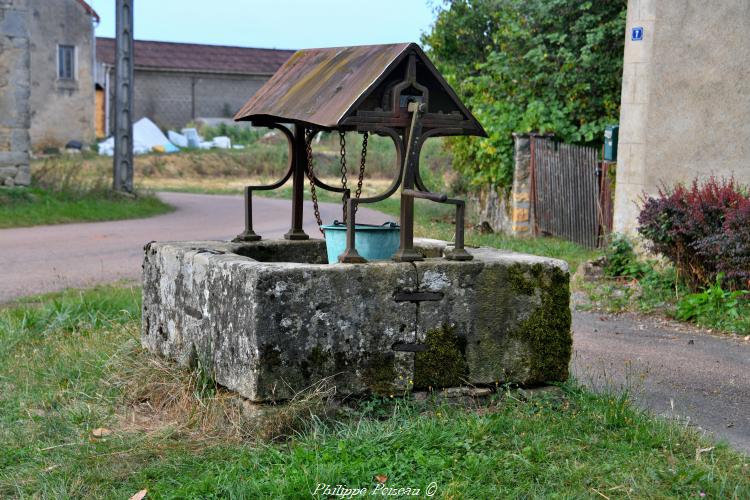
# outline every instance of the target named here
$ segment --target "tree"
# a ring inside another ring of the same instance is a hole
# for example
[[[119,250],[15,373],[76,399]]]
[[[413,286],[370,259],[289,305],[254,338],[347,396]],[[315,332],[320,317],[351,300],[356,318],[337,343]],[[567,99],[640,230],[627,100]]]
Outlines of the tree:
[[[424,35],[422,40],[434,62],[487,130],[489,138],[480,141],[463,138],[452,139],[449,144],[454,154],[454,166],[474,184],[491,184],[502,188],[511,186],[513,171],[512,132],[552,133],[565,142],[588,143],[600,138],[605,125],[618,120],[621,86],[626,0],[581,1],[577,0],[446,0],[438,14],[431,33]]]

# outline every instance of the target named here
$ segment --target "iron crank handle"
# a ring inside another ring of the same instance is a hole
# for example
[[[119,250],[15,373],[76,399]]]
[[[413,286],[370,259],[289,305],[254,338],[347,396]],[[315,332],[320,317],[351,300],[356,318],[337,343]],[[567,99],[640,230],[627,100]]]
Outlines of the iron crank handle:
[[[403,195],[410,196],[416,198],[420,198],[429,200],[440,203],[444,203],[448,200],[448,196],[443,193],[431,193],[419,191],[411,189],[404,189],[402,192]]]

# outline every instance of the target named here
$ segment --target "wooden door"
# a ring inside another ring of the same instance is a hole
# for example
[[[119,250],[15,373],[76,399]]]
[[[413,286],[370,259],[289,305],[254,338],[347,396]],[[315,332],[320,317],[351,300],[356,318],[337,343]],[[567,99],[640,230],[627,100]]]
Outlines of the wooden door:
[[[105,94],[104,90],[100,88],[96,88],[95,93],[95,130],[97,138],[102,138],[106,136],[106,131],[105,122],[106,118],[105,107]]]

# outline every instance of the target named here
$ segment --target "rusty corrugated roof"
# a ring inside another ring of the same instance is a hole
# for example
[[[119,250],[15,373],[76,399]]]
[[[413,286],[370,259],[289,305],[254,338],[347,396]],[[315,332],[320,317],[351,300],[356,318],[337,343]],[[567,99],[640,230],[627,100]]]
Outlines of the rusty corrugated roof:
[[[397,44],[360,46],[301,50],[295,53],[263,87],[259,89],[235,116],[235,120],[247,120],[267,117],[274,117],[334,128],[363,94],[380,80],[401,57],[408,48],[417,44]]]
[[[166,42],[134,40],[134,64],[137,69],[144,69],[239,74],[272,75],[295,51],[289,50],[268,49]],[[113,66],[115,59],[115,39],[96,37],[96,52],[97,60]]]

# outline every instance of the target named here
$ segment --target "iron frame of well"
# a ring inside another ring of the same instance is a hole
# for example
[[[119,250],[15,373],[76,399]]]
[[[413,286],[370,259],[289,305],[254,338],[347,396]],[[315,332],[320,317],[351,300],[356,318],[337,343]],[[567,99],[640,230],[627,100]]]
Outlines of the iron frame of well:
[[[245,229],[236,239],[240,241],[258,241],[261,237],[252,230],[252,191],[278,189],[292,178],[292,205],[291,228],[283,237],[289,240],[304,240],[310,238],[303,230],[303,201],[306,176],[317,188],[342,194],[346,205],[347,243],[345,252],[339,257],[339,263],[365,263],[355,248],[356,205],[380,202],[400,190],[400,245],[392,260],[403,262],[423,260],[423,256],[414,249],[414,199],[419,198],[456,206],[456,229],[453,249],[445,252],[445,259],[469,261],[472,257],[464,248],[465,201],[429,191],[422,180],[419,170],[419,156],[424,142],[430,137],[471,135],[487,137],[484,129],[464,105],[418,45],[409,43],[303,50],[296,52],[235,116],[236,121],[250,121],[253,125],[277,129],[287,138],[289,164],[284,176],[272,184],[245,187]],[[308,169],[308,146],[313,136],[322,131],[372,133],[392,138],[396,152],[397,174],[390,186],[381,194],[363,198],[351,197],[348,189],[328,185]]]

